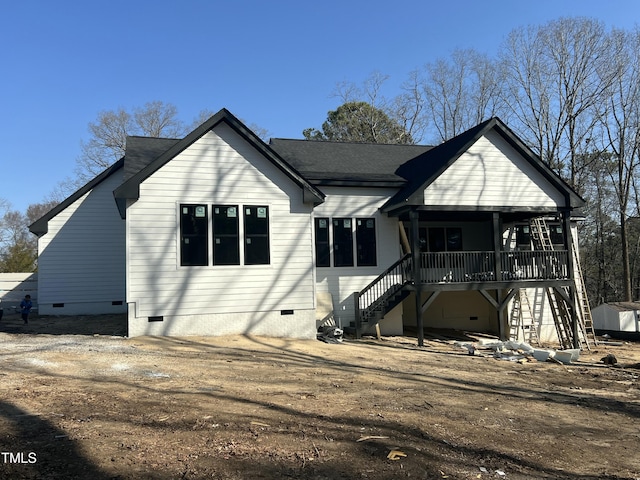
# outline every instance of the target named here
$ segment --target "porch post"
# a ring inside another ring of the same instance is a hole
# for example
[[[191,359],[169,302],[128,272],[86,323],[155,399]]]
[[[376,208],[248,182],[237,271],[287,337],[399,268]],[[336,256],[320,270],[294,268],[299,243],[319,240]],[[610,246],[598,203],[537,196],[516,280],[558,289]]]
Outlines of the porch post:
[[[499,212],[493,212],[492,216],[493,224],[493,233],[494,255],[495,277],[496,281],[502,281],[502,273],[503,269],[501,260],[502,260],[501,254],[502,238],[502,234],[501,221]]]
[[[495,271],[495,277],[496,281],[502,281],[503,277],[502,273],[503,271],[501,251],[502,247],[502,224],[499,212],[493,212],[492,216],[493,230],[494,259]],[[496,289],[496,300],[498,304],[497,310],[498,328],[498,335],[501,340],[506,340],[506,334],[504,308],[502,304],[502,297],[500,289]]]
[[[420,249],[419,232],[419,212],[413,208],[409,213],[411,232],[411,246],[412,264],[413,278],[415,290],[415,306],[417,326],[417,330],[418,346],[424,346],[424,337],[422,313],[421,302],[422,283],[421,274]]]
[[[503,305],[502,290],[496,288],[496,298],[498,305],[497,309],[498,327],[498,338],[504,341],[509,340],[507,335],[505,311],[506,305]]]
[[[571,229],[570,210],[564,209],[561,213],[563,225],[563,237],[565,249],[567,250],[567,267],[570,278],[572,280],[569,287],[569,292],[571,320],[573,343],[573,348],[580,348],[580,343],[578,321],[578,312],[576,306],[576,286],[575,271],[573,246]]]

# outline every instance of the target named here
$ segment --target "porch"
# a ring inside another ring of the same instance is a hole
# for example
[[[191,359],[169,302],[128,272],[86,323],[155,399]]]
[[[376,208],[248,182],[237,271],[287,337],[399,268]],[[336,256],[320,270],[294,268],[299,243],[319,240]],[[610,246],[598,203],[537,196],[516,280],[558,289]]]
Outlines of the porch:
[[[419,285],[422,291],[449,291],[476,290],[480,291],[535,287],[567,286],[570,282],[567,250],[534,250],[530,251],[499,251],[499,265],[503,268],[497,268],[495,252],[487,251],[440,252],[436,253],[422,252],[419,257],[419,279],[414,273],[412,254],[407,254],[387,269],[361,291],[355,293],[356,316],[363,324],[381,319],[384,312],[394,307]]]
[[[508,335],[507,305],[522,288],[542,288],[554,297],[564,311],[563,318],[568,318],[566,330],[574,331],[574,315],[575,275],[568,213],[563,212],[558,222],[560,238],[552,242],[548,230],[538,236],[527,236],[526,246],[515,234],[522,225],[535,225],[536,217],[514,219],[509,215],[494,213],[475,213],[473,225],[469,220],[469,214],[448,214],[446,223],[431,212],[427,215],[423,212],[411,212],[409,225],[401,223],[401,232],[405,234],[404,250],[409,252],[381,274],[361,291],[354,294],[355,306],[356,332],[359,333],[377,324],[389,312],[413,293],[415,298],[415,315],[418,331],[422,330],[423,316],[442,292],[477,291],[490,305],[497,323],[497,332],[502,338]],[[486,249],[462,250],[463,243],[465,247],[481,245]],[[442,250],[442,244],[445,251],[428,251],[433,245]],[[439,244],[431,241],[444,235]],[[404,312],[413,301],[406,300]]]

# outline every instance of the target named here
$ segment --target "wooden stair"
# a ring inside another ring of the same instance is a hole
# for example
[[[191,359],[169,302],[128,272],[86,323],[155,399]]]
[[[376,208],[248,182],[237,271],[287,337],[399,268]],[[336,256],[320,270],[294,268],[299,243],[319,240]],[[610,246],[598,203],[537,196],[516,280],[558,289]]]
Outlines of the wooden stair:
[[[356,317],[354,328],[357,338],[361,335],[363,331],[377,325],[384,317],[389,312],[408,296],[410,292],[404,287],[411,281],[411,254],[406,254],[382,273],[361,291],[355,293]]]

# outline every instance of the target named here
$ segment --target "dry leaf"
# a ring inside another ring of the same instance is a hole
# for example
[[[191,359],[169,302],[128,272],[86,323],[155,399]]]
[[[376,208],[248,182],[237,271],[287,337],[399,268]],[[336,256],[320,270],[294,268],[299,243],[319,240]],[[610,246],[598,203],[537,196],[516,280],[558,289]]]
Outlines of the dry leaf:
[[[391,450],[387,456],[387,458],[394,461],[407,456],[404,452],[397,450]]]

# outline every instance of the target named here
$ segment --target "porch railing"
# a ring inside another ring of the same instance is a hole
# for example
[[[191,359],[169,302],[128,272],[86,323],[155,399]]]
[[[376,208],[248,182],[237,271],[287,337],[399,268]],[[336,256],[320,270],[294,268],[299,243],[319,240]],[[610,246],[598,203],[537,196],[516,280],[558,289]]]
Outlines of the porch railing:
[[[569,278],[567,250],[555,250],[553,251],[518,251],[500,252],[501,268],[498,276],[495,261],[495,253],[491,251],[473,251],[426,253],[421,253],[421,278],[423,283],[454,283],[483,282],[503,280],[540,280],[563,279]]]
[[[420,271],[422,283],[428,284],[439,283],[459,283],[536,280],[560,280],[569,278],[568,263],[568,253],[565,249],[551,251],[517,251],[499,252],[501,268],[498,274],[496,267],[496,253],[492,251],[477,251],[420,253]],[[355,292],[356,326],[357,335],[361,333],[363,323],[374,324],[382,318],[387,310],[393,307],[402,297],[405,285],[415,282],[411,255],[407,254],[383,272],[360,292]]]

